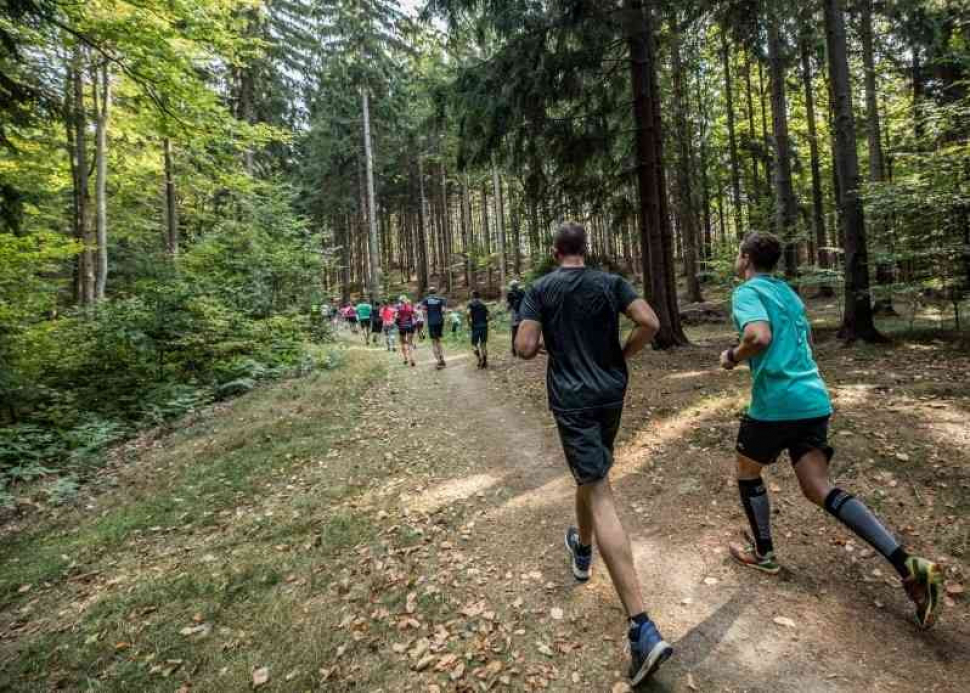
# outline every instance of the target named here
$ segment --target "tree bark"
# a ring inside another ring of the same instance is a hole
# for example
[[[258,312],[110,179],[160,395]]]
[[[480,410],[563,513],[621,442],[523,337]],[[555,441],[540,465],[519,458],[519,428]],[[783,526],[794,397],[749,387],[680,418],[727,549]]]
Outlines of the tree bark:
[[[672,13],[670,41],[674,92],[675,118],[678,148],[677,171],[677,184],[679,215],[682,226],[683,257],[688,301],[695,303],[703,301],[700,285],[697,275],[698,220],[695,206],[692,179],[691,133],[687,115],[687,100],[684,70],[681,49],[680,29],[677,25],[677,13]]]
[[[500,180],[498,170],[493,160],[492,169],[493,195],[495,199],[495,215],[497,219],[499,264],[500,299],[504,300],[506,292],[506,273],[505,240],[504,214],[503,203],[500,186]]]
[[[777,234],[784,244],[785,276],[790,282],[798,276],[797,220],[798,212],[792,181],[790,147],[785,79],[785,64],[777,6],[768,7],[768,44],[772,114],[772,124],[775,154],[774,160],[775,206],[775,225]]]
[[[365,156],[367,187],[367,202],[368,232],[370,264],[370,293],[372,300],[378,300],[383,294],[383,276],[376,216],[376,208],[373,155],[371,138],[369,100],[367,89],[363,87],[361,94],[363,117],[363,133]]]
[[[108,63],[104,62],[95,72],[94,89],[96,96],[101,89],[98,98],[96,128],[96,229],[97,251],[97,270],[95,300],[104,300],[108,273],[108,242],[106,189],[108,172],[107,166],[108,144],[108,131],[111,103],[111,87]]]
[[[812,219],[816,256],[811,260],[824,270],[830,267],[829,255],[825,249],[827,245],[824,204],[821,174],[820,149],[818,139],[813,82],[813,74],[811,58],[811,42],[810,30],[806,21],[800,40],[801,67],[806,109],[806,114],[810,152],[810,161],[812,184]],[[823,283],[819,288],[819,296],[830,297],[834,295],[832,287]]]
[[[867,244],[864,213],[861,199],[856,134],[849,76],[845,20],[841,0],[823,0],[830,77],[835,98],[836,134],[835,164],[839,173],[840,189],[840,205],[844,221],[845,287],[845,310],[839,337],[850,342],[859,339],[871,342],[884,341],[884,337],[877,331],[873,319],[870,288]]]
[[[418,154],[418,171],[420,198],[419,216],[416,243],[417,248],[418,292],[420,296],[424,295],[428,289],[429,281],[426,234],[425,226],[428,215],[424,184],[423,164],[421,154]]]
[[[86,132],[87,120],[84,99],[84,73],[82,48],[78,46],[74,50],[72,69],[73,77],[74,115],[75,141],[78,188],[78,225],[79,237],[83,245],[79,264],[80,286],[80,300],[83,306],[93,304],[95,300],[95,267],[94,250],[96,239],[90,223],[89,214],[90,199]]]
[[[657,81],[654,36],[654,18],[649,8],[645,13],[642,0],[624,0],[625,21],[630,60],[635,136],[635,147],[644,274],[650,273],[650,299],[661,323],[660,329],[654,340],[655,348],[666,348],[686,344],[687,340],[682,328],[675,290],[671,290],[675,280],[670,239],[670,223],[667,209],[662,150],[662,122]]]
[[[167,136],[163,141],[163,155],[165,190],[165,212],[166,228],[165,245],[167,253],[173,257],[178,256],[180,243],[179,232],[179,220],[173,164],[171,141]]]
[[[872,0],[860,0],[859,7],[860,31],[863,54],[868,148],[869,182],[877,184],[885,181],[881,126],[878,106],[877,81],[875,67],[873,28],[873,13]],[[894,281],[892,265],[884,261],[876,264],[876,282],[878,286],[887,287],[885,295],[874,301],[873,312],[878,315],[896,315],[892,300],[891,287]],[[877,240],[886,241],[885,237],[888,230],[884,223],[877,221],[873,224]]]
[[[721,49],[725,89],[725,105],[727,120],[732,183],[732,201],[736,235],[739,240],[743,238],[744,232],[741,196],[740,167],[736,131],[733,86],[730,63],[730,48],[728,40],[726,27],[721,27]]]

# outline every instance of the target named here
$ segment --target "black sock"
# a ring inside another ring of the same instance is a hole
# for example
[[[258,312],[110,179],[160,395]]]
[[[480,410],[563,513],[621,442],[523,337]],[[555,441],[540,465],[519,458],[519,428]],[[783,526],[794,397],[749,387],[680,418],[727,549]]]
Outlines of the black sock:
[[[754,539],[756,544],[755,548],[758,555],[763,557],[773,551],[773,545],[770,526],[770,502],[762,478],[756,479],[739,479],[738,483],[742,504],[749,521]]]
[[[908,555],[895,538],[865,505],[854,496],[838,488],[833,488],[824,501],[825,509],[886,558],[903,578],[909,577],[909,571],[906,565]]]
[[[583,556],[587,556],[591,555],[592,551],[592,545],[583,545],[581,542],[577,541],[575,551],[577,555]]]

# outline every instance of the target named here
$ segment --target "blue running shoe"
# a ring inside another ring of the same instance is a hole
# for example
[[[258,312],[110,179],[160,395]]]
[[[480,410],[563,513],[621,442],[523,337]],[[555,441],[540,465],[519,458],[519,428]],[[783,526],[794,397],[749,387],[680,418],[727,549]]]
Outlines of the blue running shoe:
[[[654,674],[659,668],[673,653],[673,648],[663,640],[656,626],[652,621],[648,621],[638,626],[631,627],[629,634],[632,661],[629,676],[631,680],[631,686],[636,686]]]
[[[589,580],[591,573],[592,551],[585,555],[579,553],[578,549],[581,544],[578,529],[574,527],[569,527],[566,532],[565,537],[565,546],[570,555],[572,572],[577,580],[581,582],[585,582]]]

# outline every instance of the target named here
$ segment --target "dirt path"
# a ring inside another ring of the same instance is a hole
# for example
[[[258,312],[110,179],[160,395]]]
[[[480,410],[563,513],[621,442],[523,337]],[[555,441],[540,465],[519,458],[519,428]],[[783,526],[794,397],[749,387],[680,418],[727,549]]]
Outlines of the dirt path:
[[[135,441],[75,506],[25,516],[9,528],[0,559],[0,690],[279,691],[623,691],[625,618],[601,562],[586,586],[573,582],[562,548],[562,531],[572,520],[573,488],[545,402],[542,361],[513,361],[493,339],[492,370],[480,372],[467,352],[451,353],[447,370],[435,371],[427,344],[418,351],[418,368],[404,367],[395,356],[345,340],[332,361],[340,366],[302,379],[277,383],[200,413],[169,434]],[[913,343],[877,350],[821,344],[821,362],[835,398],[836,480],[868,501],[913,549],[945,564],[953,590],[944,618],[934,631],[920,634],[910,622],[910,607],[887,564],[801,496],[785,461],[770,474],[776,544],[786,571],[776,578],[743,572],[729,561],[724,545],[744,524],[730,465],[737,420],[745,404],[747,375],[714,369],[712,356],[732,338],[725,327],[692,334],[696,346],[671,353],[648,352],[635,360],[613,476],[623,519],[630,533],[649,611],[677,652],[645,691],[965,691],[970,677],[970,610],[959,588],[970,579],[970,356],[943,343]]]
[[[614,478],[650,611],[678,652],[648,690],[841,691],[964,691],[970,672],[970,633],[966,606],[957,602],[935,632],[919,634],[909,621],[909,606],[886,564],[798,495],[790,471],[780,467],[772,482],[782,556],[788,569],[779,579],[743,573],[729,561],[723,546],[743,524],[727,460],[746,381],[710,369],[711,344],[675,355],[647,354],[637,365]],[[542,404],[542,366],[495,357],[493,371],[481,374],[467,357],[454,359],[444,372],[432,371],[424,349],[418,371],[395,365],[388,380],[394,403],[385,409],[392,419],[420,429],[428,464],[403,484],[398,504],[405,516],[430,516],[435,530],[428,536],[430,569],[425,577],[471,627],[507,636],[501,667],[513,687],[608,691],[622,679],[623,617],[602,564],[589,585],[577,586],[569,575],[561,546],[561,532],[572,519],[573,483],[562,462],[554,427]],[[454,671],[447,660],[420,661],[428,656],[416,637],[398,646],[429,687],[446,686],[433,670]],[[887,508],[892,522],[907,514]]]

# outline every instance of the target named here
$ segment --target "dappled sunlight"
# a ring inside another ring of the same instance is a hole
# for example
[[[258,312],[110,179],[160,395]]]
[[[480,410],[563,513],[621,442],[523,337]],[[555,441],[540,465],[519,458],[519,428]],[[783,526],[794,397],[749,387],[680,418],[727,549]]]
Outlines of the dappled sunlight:
[[[661,453],[665,445],[677,440],[713,417],[730,411],[739,405],[741,399],[735,394],[722,393],[702,400],[687,407],[682,412],[661,421],[649,421],[630,437],[629,441],[618,450],[611,478],[617,480],[639,471],[651,462],[650,456],[655,453]]]
[[[680,372],[670,374],[663,377],[662,380],[672,380],[676,381],[704,377],[708,377],[717,373],[711,369],[707,369],[705,370],[700,370]]]
[[[458,500],[466,500],[478,493],[486,491],[502,481],[503,477],[490,474],[476,474],[470,476],[449,480],[437,485],[422,490],[419,494],[411,496],[402,496],[402,505],[408,509],[424,513],[432,513]]]

